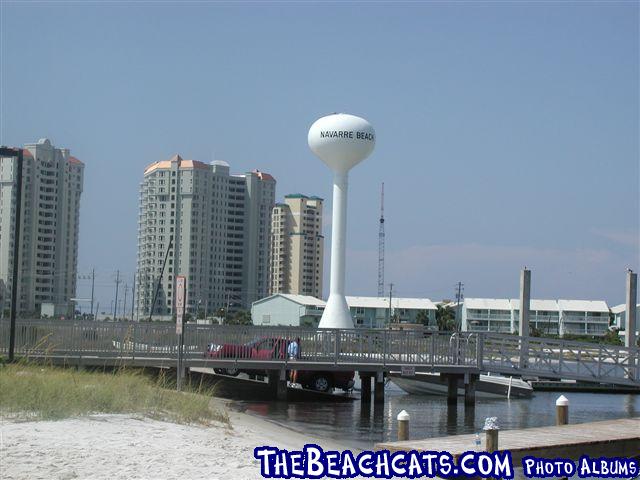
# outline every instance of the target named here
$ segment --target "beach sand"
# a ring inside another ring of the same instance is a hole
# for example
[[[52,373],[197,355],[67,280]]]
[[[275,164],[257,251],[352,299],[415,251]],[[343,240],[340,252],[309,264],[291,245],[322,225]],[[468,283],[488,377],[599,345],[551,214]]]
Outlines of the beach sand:
[[[3,420],[0,426],[0,480],[68,479],[115,480],[228,479],[261,479],[259,463],[253,458],[253,447],[267,445],[299,451],[305,443],[316,443],[327,449],[342,450],[346,447],[335,442],[292,431],[262,419],[229,410],[231,429],[222,425],[208,427],[181,425],[128,415],[99,415],[55,421],[20,422]]]

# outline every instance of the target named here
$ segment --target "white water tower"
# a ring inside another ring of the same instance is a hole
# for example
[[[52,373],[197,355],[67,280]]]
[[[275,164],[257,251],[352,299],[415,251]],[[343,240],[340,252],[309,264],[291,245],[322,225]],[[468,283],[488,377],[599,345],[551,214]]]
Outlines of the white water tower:
[[[348,114],[336,113],[318,119],[310,128],[308,135],[308,143],[311,150],[332,170],[334,175],[333,186],[331,262],[330,287],[330,294],[319,325],[320,328],[353,328],[354,326],[345,297],[345,266],[348,171],[370,155],[375,145],[375,131],[369,122],[362,118]]]

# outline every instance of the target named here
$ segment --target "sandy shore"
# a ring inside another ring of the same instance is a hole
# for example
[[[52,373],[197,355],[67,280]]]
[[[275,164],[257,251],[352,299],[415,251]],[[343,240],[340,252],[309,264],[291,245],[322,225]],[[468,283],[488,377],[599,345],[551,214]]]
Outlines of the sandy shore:
[[[244,479],[260,479],[259,464],[253,458],[253,448],[262,444],[297,450],[307,443],[316,443],[327,449],[341,450],[345,447],[336,443],[291,431],[267,421],[241,413],[229,411],[232,427],[217,426],[205,427],[180,425],[127,415],[97,415],[60,421],[18,422],[3,420],[0,426],[0,479],[4,480],[125,479],[137,480]]]

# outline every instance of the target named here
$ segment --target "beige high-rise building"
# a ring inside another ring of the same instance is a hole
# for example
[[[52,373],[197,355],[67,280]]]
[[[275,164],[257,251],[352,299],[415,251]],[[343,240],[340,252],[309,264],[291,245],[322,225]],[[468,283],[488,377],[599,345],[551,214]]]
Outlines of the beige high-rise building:
[[[174,300],[175,275],[187,275],[187,313],[194,314],[207,312],[211,314],[222,309],[250,308],[252,302],[265,296],[268,291],[269,239],[270,214],[274,204],[276,181],[271,175],[257,170],[238,175],[230,174],[229,164],[217,160],[210,164],[184,159],[177,155],[169,160],[156,162],[146,167],[140,189],[140,202],[136,291],[137,316],[140,320],[148,316],[153,304],[153,314],[159,319],[169,319],[175,310]]]
[[[273,209],[272,218],[270,272],[270,294],[281,293],[307,295],[322,299],[323,289],[323,262],[324,240],[322,233],[322,211],[323,199],[313,196],[309,197],[301,194],[291,194],[285,196],[285,203],[276,204]]]
[[[21,268],[17,296],[17,312],[22,315],[40,316],[42,303],[54,304],[59,311],[69,314],[74,310],[70,300],[76,292],[80,195],[82,194],[84,163],[70,155],[69,149],[54,147],[48,139],[41,139],[36,143],[26,144],[23,150],[20,247],[19,251]],[[0,308],[4,311],[10,307],[10,296],[13,265],[13,244],[16,209],[16,193],[17,157],[2,157],[0,165]]]

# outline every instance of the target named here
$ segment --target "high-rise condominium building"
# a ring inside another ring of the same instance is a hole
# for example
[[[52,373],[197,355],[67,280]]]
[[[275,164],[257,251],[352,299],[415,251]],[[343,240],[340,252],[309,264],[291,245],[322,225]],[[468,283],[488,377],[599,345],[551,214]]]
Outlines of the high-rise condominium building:
[[[83,188],[83,178],[84,164],[70,154],[68,149],[54,147],[48,139],[41,139],[36,143],[24,145],[23,154],[19,260],[20,265],[17,310],[19,314],[39,314],[42,303],[51,303],[71,313],[72,307],[70,300],[75,296],[77,271],[78,239],[80,198]],[[10,307],[14,244],[14,231],[16,212],[16,201],[17,157],[2,157],[0,164],[0,287],[3,311]]]
[[[220,309],[249,308],[252,301],[265,296],[268,290],[268,259],[271,209],[274,203],[276,182],[272,176],[257,170],[239,175],[231,175],[225,162],[215,161],[210,164],[184,159],[177,155],[169,160],[154,163],[146,168],[140,190],[140,203],[136,286],[137,293],[136,306],[138,318],[149,316],[153,304],[153,316],[168,318],[175,313],[175,275],[187,276],[187,312],[193,314],[206,311],[213,313]]]
[[[270,294],[281,293],[306,295],[322,298],[323,260],[324,238],[322,234],[322,211],[323,199],[314,196],[310,197],[300,194],[285,195],[285,203],[279,203],[273,208],[272,222],[270,272]]]

